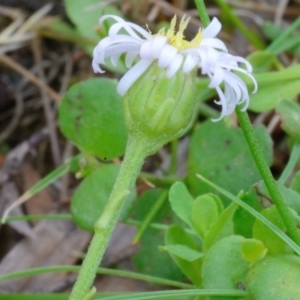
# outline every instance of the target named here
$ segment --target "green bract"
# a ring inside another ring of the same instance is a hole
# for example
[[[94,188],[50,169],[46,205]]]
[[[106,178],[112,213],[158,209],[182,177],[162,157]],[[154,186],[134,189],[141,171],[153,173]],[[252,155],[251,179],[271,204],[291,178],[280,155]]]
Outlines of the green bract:
[[[147,143],[147,155],[153,154],[161,148],[166,143],[183,135],[188,129],[192,122],[195,110],[197,99],[195,96],[195,85],[196,71],[191,73],[185,74],[178,72],[171,78],[166,78],[166,71],[161,69],[154,62],[148,69],[130,88],[123,98],[123,107],[125,118],[125,124],[130,135],[138,139]]]

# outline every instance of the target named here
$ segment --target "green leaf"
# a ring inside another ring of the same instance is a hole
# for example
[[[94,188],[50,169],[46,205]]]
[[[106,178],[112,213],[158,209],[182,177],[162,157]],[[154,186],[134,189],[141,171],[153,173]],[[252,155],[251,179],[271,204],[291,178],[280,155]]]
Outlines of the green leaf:
[[[258,260],[263,258],[266,254],[268,250],[260,240],[252,239],[247,239],[242,242],[241,247],[242,256],[244,260],[249,262],[252,263],[256,262]]]
[[[285,100],[280,101],[280,102],[277,107],[277,112],[281,115],[282,121],[282,127],[285,132],[289,135],[296,140],[300,141],[300,105],[297,103],[291,100],[283,99]]]
[[[193,203],[192,212],[192,218],[193,224],[198,233],[201,237],[203,239],[213,224],[217,219],[219,215],[223,210],[223,206],[221,200],[216,196],[212,194],[208,194],[197,197]]]
[[[176,290],[156,291],[135,293],[131,293],[123,295],[113,296],[102,298],[97,298],[94,300],[148,300],[152,299],[155,300],[159,299],[160,300],[164,299],[181,300],[185,300],[198,299],[199,295],[201,298],[204,297],[215,296],[229,296],[231,300],[242,297],[246,296],[246,291],[228,290],[224,290],[218,289],[214,290],[192,289],[186,289],[184,290]]]
[[[223,195],[237,204],[246,210],[252,215],[259,220],[269,228],[288,245],[299,255],[300,255],[300,247],[284,233],[276,226],[270,221],[250,206],[244,202],[239,198],[233,195],[224,189],[222,188],[198,174],[197,177],[203,182],[204,182],[213,188],[218,191]]]
[[[88,176],[84,179],[74,193],[71,204],[71,212],[74,220],[78,226],[88,231],[94,232],[94,225],[102,213],[105,207],[119,171],[119,166],[110,164],[106,165],[101,165],[101,168]],[[127,216],[132,203],[135,198],[135,190],[134,188],[124,201],[126,202],[121,215],[122,220],[126,219]]]
[[[248,61],[251,65],[253,69],[253,74],[269,71],[270,69],[273,65],[276,59],[276,57],[274,54],[267,51],[256,51],[248,56],[247,59]]]
[[[195,250],[185,245],[180,245],[176,244],[178,245],[171,245],[163,246],[159,247],[160,250],[168,252],[171,254],[172,254],[187,261],[192,262],[202,257],[203,255],[203,253]]]
[[[252,187],[243,195],[241,199],[250,206],[259,212],[273,205],[272,200],[262,180]],[[252,237],[252,229],[255,221],[255,217],[245,210],[239,206],[234,216],[234,221],[235,233],[242,235],[249,238]],[[300,195],[295,191],[277,182],[278,187],[287,205],[300,215]]]
[[[299,194],[300,194],[300,171],[296,172],[296,173],[292,179],[291,183],[290,188],[295,191]],[[300,213],[298,213],[299,214],[300,216]]]
[[[250,271],[247,276],[246,285],[246,290],[249,292],[251,299],[270,300],[270,299],[283,300],[291,299],[295,300],[299,298],[300,276],[300,260],[299,256],[286,254],[282,254],[274,256],[266,257],[266,258],[258,261]]]
[[[295,97],[300,91],[300,86],[299,82],[300,78],[300,65],[296,65],[276,72],[270,72],[254,74],[258,84],[258,90],[256,94],[251,95],[251,99],[249,109],[256,112],[265,112],[270,110],[276,108],[279,103],[282,99]],[[244,79],[248,82],[250,80]]]
[[[106,37],[111,24],[115,23],[114,19],[105,20],[100,28],[99,21],[100,17],[104,15],[113,15],[123,17],[121,12],[113,5],[108,5],[105,0],[87,0],[83,1],[75,0],[65,0],[66,10],[68,16],[75,25],[78,32],[83,38],[88,39],[94,41],[94,45],[82,45],[86,52],[92,55],[94,48],[101,38]],[[117,66],[113,66],[109,58],[105,64],[105,68],[119,73],[124,73],[126,69],[124,62],[122,59],[119,60]]]
[[[291,253],[292,249],[281,239],[271,230],[264,224],[260,220],[256,220],[253,227],[253,238],[257,239],[263,242],[268,250],[268,254],[274,255],[281,253]],[[261,212],[262,215],[270,221],[278,228],[285,233],[286,228],[275,206],[273,206]]]
[[[31,294],[27,293],[29,294],[1,294],[0,299],[3,300],[68,300],[70,295],[69,293],[59,293],[43,294],[39,293]],[[117,293],[97,293],[90,299],[92,300],[101,297],[102,300],[105,297],[113,296]]]
[[[67,300],[69,295],[69,294],[66,293],[62,294],[40,294],[35,293],[37,294],[13,294],[1,295],[1,300],[42,300],[40,299],[47,300]]]
[[[166,233],[165,237],[165,241],[166,247],[177,245],[175,246],[181,245],[189,248],[199,253],[200,254],[202,252],[200,247],[193,238],[193,237],[188,234],[183,228],[177,225],[172,225]],[[201,254],[198,259],[192,261],[182,258],[182,255],[178,255],[174,253],[170,253],[171,256],[182,271],[193,283],[195,285],[199,287],[201,284],[202,279],[201,278],[201,264],[202,266]]]
[[[180,282],[142,274],[140,273],[123,270],[119,269],[109,268],[97,268],[96,273],[100,275],[108,275],[134,279],[143,281],[151,284],[155,284],[173,287],[180,288],[190,288],[194,287],[190,284]],[[0,282],[3,281],[26,277],[37,276],[44,274],[53,273],[61,273],[70,272],[79,273],[81,266],[77,265],[78,266],[70,265],[60,265],[58,266],[49,266],[37,268],[28,269],[11,273],[6,274],[4,275],[0,275]]]
[[[299,42],[300,44],[299,32],[295,32],[295,34],[290,34],[286,35],[284,39],[279,42],[277,39],[278,38],[283,34],[286,32],[286,28],[281,28],[270,22],[265,22],[262,27],[262,29],[264,33],[270,40],[274,41],[274,45],[276,42],[276,47],[272,46],[272,53],[278,55],[288,50],[293,53],[299,55],[300,55],[300,49]]]
[[[63,99],[59,109],[59,124],[61,129],[65,136],[73,142],[81,151],[87,155],[96,155],[103,159],[111,159],[122,155],[125,151],[127,137],[127,133],[125,128],[121,102],[121,98],[116,91],[116,82],[109,79],[100,79],[94,78],[77,84],[71,87]]]
[[[96,45],[99,40],[99,35],[95,29],[99,24],[99,20],[101,16],[107,14],[120,15],[120,11],[113,6],[105,4],[103,0],[90,0],[82,1],[68,0],[64,0],[67,14],[75,26],[79,34],[94,41]],[[90,53],[92,53],[93,49],[91,46],[88,48]],[[103,36],[106,32],[102,32]]]
[[[95,42],[97,42],[97,40],[91,39],[84,37],[80,34],[68,23],[64,21],[57,18],[52,18],[54,19],[50,19],[39,31],[39,35],[40,34],[45,37],[52,38],[56,40],[61,40],[64,42],[68,42],[80,44],[83,46],[90,45],[95,46]]]
[[[133,262],[139,272],[144,274],[166,278],[174,280],[181,280],[185,278],[184,274],[180,270],[169,255],[158,250],[158,247],[164,243],[165,231],[159,231],[151,228],[147,228],[139,241],[139,249],[133,258]],[[138,198],[132,214],[133,218],[142,221],[164,191],[160,189],[149,189]],[[152,221],[162,223],[172,220],[172,212],[168,201],[166,201],[158,212],[153,218]],[[151,257],[151,263],[148,262]]]
[[[226,209],[222,211],[222,212],[217,219],[212,225],[210,229],[207,233],[205,237],[204,244],[204,249],[207,250],[215,243],[223,238],[233,234],[233,216],[237,208],[238,207],[236,203],[231,203]]]
[[[252,238],[252,231],[254,223],[256,219],[255,217],[242,207],[238,207],[235,213],[233,218],[234,224],[234,232],[239,235],[241,235],[247,238]],[[254,209],[259,212],[264,209],[264,204],[270,205],[269,199],[262,196],[258,195],[256,189],[257,185],[252,186],[241,198],[242,201],[247,204]]]
[[[140,226],[139,226],[138,230],[133,239],[133,244],[137,243],[145,231],[149,226],[152,220],[154,219],[155,215],[157,215],[163,206],[167,199],[168,192],[169,191],[165,190],[161,194],[156,200],[152,207],[149,210],[143,217],[143,221],[142,221]]]
[[[230,192],[237,195],[241,190],[246,190],[261,178],[242,132],[240,129],[226,126],[224,122],[219,122],[215,123],[208,121],[200,125],[193,134],[190,142],[188,162],[188,182],[194,195],[203,194],[214,191],[206,184],[200,183],[195,175],[198,173],[211,180],[218,185],[225,188]],[[255,128],[255,132],[265,154],[268,164],[272,162],[272,143],[269,136],[264,127],[260,126]],[[224,196],[222,200],[226,199]]]
[[[203,280],[203,289],[239,289],[243,288],[248,270],[248,263],[243,259],[241,251],[241,245],[245,239],[240,236],[230,236],[221,240],[212,247],[205,256],[203,260],[202,272]],[[221,298],[229,300],[233,298]],[[214,300],[219,298],[210,298]]]
[[[300,215],[300,194],[297,192],[291,189],[284,186],[284,185],[277,182],[277,187],[278,185],[279,190],[283,197],[287,205],[291,208],[299,215]],[[266,207],[270,206],[273,203],[265,185],[261,180],[255,187],[256,192],[257,196],[262,204]]]
[[[192,217],[191,217],[193,206],[194,200],[192,196],[190,194],[185,185],[181,182],[175,182],[171,187],[169,191],[169,199],[171,206],[173,210],[176,214],[179,217],[185,222],[192,228],[194,228],[193,225]]]

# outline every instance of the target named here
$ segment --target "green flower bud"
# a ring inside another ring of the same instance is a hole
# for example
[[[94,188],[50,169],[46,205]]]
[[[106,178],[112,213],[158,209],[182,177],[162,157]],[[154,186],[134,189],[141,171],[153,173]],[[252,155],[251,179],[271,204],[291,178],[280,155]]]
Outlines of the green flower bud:
[[[132,85],[123,98],[123,109],[125,117],[125,124],[130,135],[140,140],[148,143],[148,155],[155,153],[165,144],[183,135],[189,128],[195,116],[195,108],[197,101],[197,97],[195,97],[195,86],[196,70],[185,74],[178,72],[171,78],[166,78],[166,71],[158,67],[154,62],[141,77]]]

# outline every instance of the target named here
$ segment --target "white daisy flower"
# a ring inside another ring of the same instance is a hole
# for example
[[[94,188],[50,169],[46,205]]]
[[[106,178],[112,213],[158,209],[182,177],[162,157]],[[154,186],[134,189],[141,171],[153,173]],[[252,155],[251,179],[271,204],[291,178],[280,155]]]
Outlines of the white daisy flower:
[[[221,24],[215,17],[208,27],[199,31],[193,40],[189,42],[185,38],[183,33],[189,23],[189,18],[182,17],[178,32],[175,32],[176,20],[176,16],[172,19],[169,30],[162,29],[155,35],[133,23],[124,21],[122,18],[112,15],[106,15],[100,18],[100,26],[106,19],[112,18],[117,22],[110,27],[107,37],[101,40],[94,50],[93,57],[93,68],[95,72],[103,73],[105,71],[99,66],[105,63],[105,59],[110,57],[112,64],[116,66],[119,59],[122,54],[126,54],[125,59],[126,66],[129,70],[121,79],[118,84],[117,91],[122,97],[137,79],[148,69],[153,62],[156,62],[158,66],[166,71],[166,76],[170,78],[178,72],[188,73],[194,71],[195,68],[200,68],[203,75],[207,75],[211,80],[209,87],[215,88],[219,96],[220,100],[214,102],[222,106],[221,117],[212,121],[217,121],[232,113],[237,105],[244,103],[243,111],[246,110],[249,104],[249,96],[247,88],[243,80],[232,71],[244,73],[251,79],[254,85],[253,94],[257,89],[257,82],[251,74],[252,70],[251,66],[244,58],[236,56],[230,55],[224,43],[220,40],[215,38],[221,29]],[[238,64],[244,64],[246,69],[241,68]],[[137,58],[139,60],[133,65]]]

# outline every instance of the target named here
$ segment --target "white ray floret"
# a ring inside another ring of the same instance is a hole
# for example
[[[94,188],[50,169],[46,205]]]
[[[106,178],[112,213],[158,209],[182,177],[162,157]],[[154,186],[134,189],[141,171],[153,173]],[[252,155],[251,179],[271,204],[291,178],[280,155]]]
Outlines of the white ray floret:
[[[116,66],[121,55],[125,53],[125,61],[126,67],[130,70],[120,79],[117,89],[118,93],[123,96],[137,79],[148,69],[153,62],[156,62],[158,66],[166,71],[166,76],[170,78],[178,72],[189,73],[200,67],[202,75],[207,75],[211,81],[208,87],[216,89],[220,99],[214,103],[222,106],[221,116],[216,121],[232,113],[237,105],[244,103],[244,106],[242,110],[246,110],[249,104],[249,97],[248,90],[244,82],[234,71],[242,73],[248,76],[252,81],[254,85],[253,94],[257,89],[257,82],[251,74],[252,70],[251,65],[243,58],[229,54],[227,49],[224,43],[215,37],[221,29],[221,24],[215,17],[207,28],[200,30],[192,41],[185,40],[183,33],[189,23],[189,18],[183,17],[180,23],[178,32],[175,32],[176,20],[176,16],[172,19],[169,30],[162,29],[156,35],[152,35],[149,31],[133,23],[124,21],[122,18],[112,15],[106,15],[100,18],[100,26],[106,20],[112,17],[116,22],[110,28],[107,37],[101,40],[94,50],[93,57],[93,68],[95,72],[103,73],[104,71],[100,65],[105,65],[107,58],[110,58],[113,65]],[[243,64],[245,69],[238,65]]]

